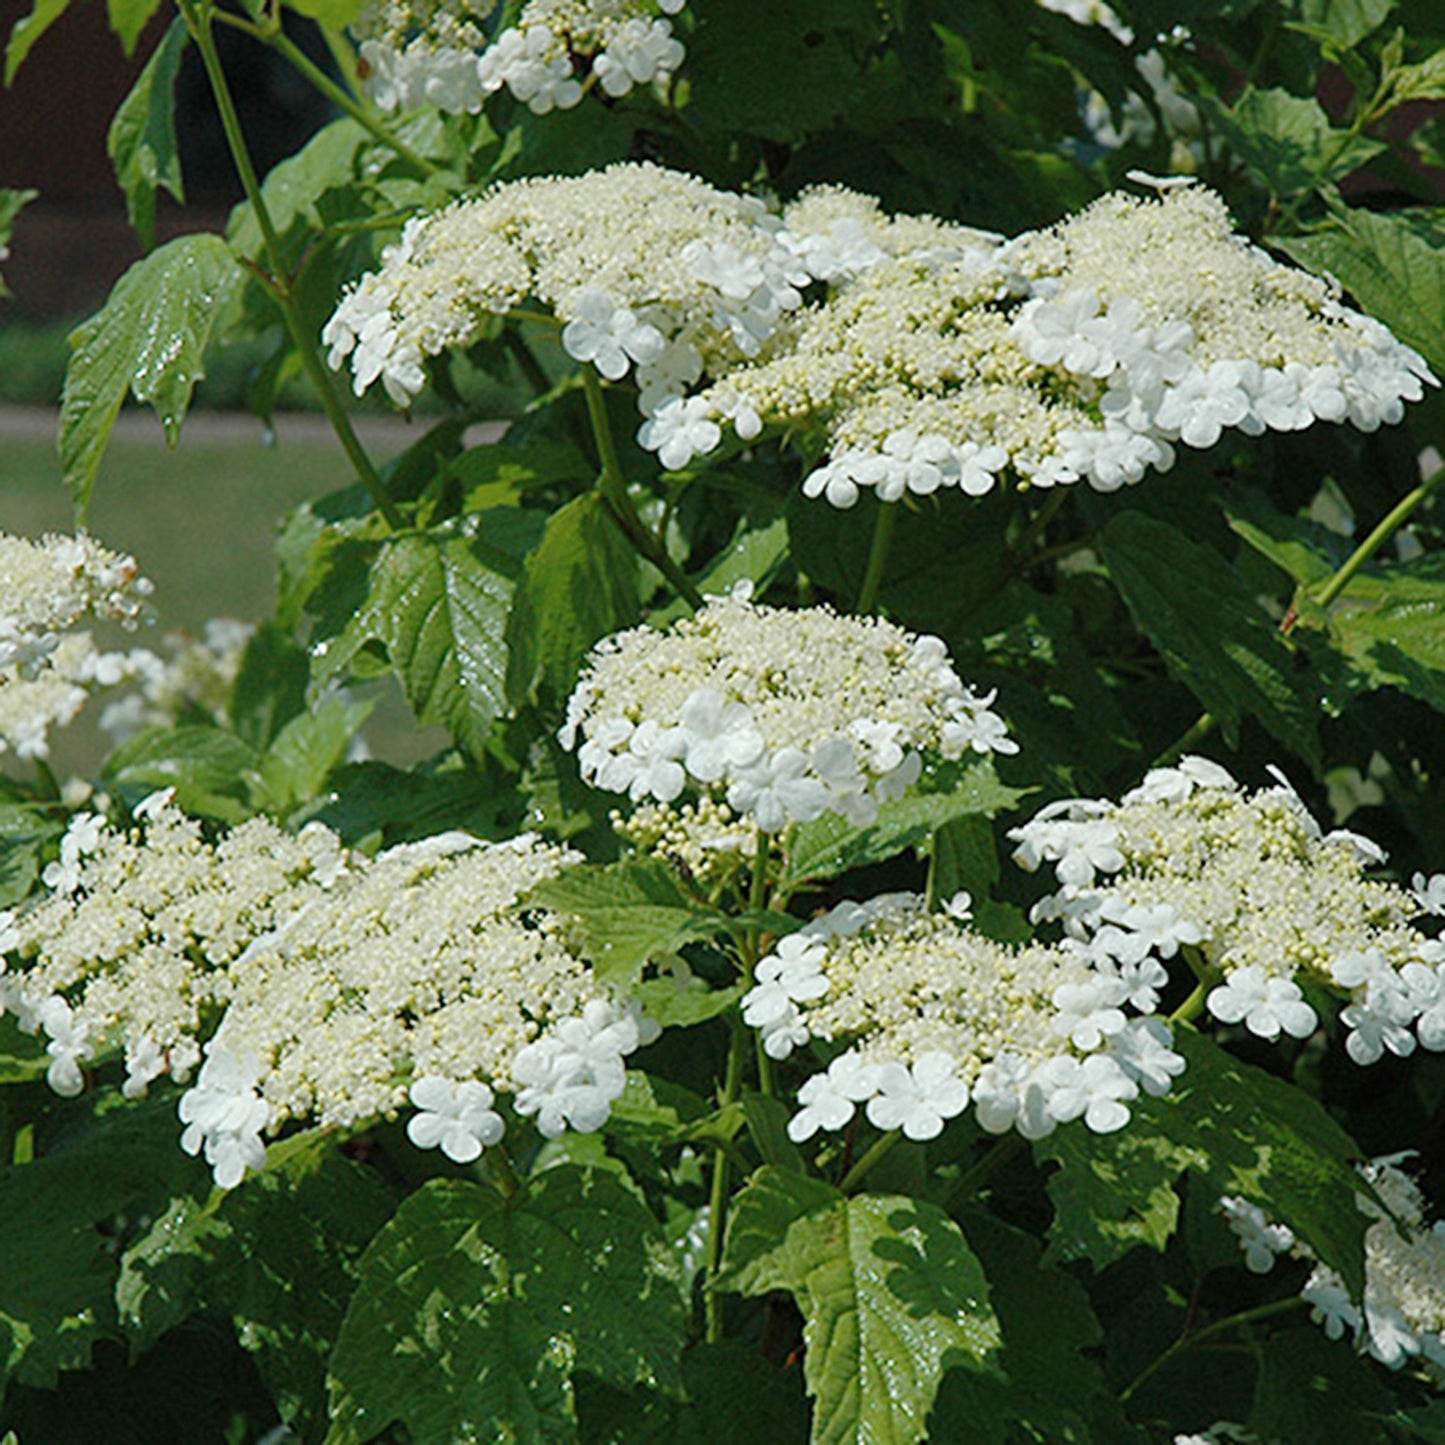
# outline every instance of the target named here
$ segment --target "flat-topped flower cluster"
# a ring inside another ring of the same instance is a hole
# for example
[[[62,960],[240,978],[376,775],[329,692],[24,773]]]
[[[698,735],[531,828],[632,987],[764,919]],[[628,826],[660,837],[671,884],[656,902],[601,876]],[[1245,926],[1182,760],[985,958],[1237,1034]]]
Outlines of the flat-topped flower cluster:
[[[1420,927],[1428,915],[1445,915],[1445,879],[1416,878],[1413,892],[1368,874],[1386,856],[1372,841],[1347,831],[1324,834],[1288,784],[1248,794],[1223,768],[1202,758],[1185,757],[1177,767],[1156,769],[1120,801],[1068,800],[1050,805],[1009,835],[1019,844],[1013,857],[1026,869],[1052,864],[1061,888],[1035,906],[1034,920],[1056,919],[1094,955],[1153,973],[1161,987],[1167,976],[1163,962],[1189,947],[1217,980],[1205,1000],[1212,1016],[1268,1039],[1313,1034],[1319,1021],[1300,984],[1315,985],[1342,998],[1347,1051],[1358,1064],[1374,1063],[1387,1051],[1404,1057],[1417,1047],[1445,1050],[1445,945]]]
[[[133,630],[145,616],[152,587],[131,556],[106,548],[87,535],[50,535],[34,540],[0,534],[0,754],[11,750],[20,758],[43,758],[48,754],[50,728],[71,722],[95,688],[112,685],[137,673],[135,654],[101,652],[88,632],[74,629],[87,618],[113,621]]]
[[[967,753],[1016,752],[1002,719],[989,710],[994,695],[978,696],[959,679],[939,638],[915,636],[879,618],[844,617],[822,607],[785,612],[734,595],[710,599],[696,614],[661,632],[643,626],[606,639],[595,649],[570,700],[560,742],[577,753],[584,780],[604,790],[671,804],[687,790],[725,798],[729,807],[769,833],[834,811],[861,825],[874,820],[880,802],[900,797],[921,775],[924,750],[952,760]]]
[[[392,847],[372,860],[348,851],[319,823],[293,836],[257,818],[212,841],[163,794],[141,804],[133,828],[113,828],[97,813],[77,816],[44,878],[49,895],[25,912],[0,916],[0,947],[11,963],[0,980],[0,996],[24,1027],[47,1035],[51,1086],[64,1095],[81,1091],[85,1063],[123,1054],[127,1096],[139,1097],[162,1075],[183,1083],[205,1061],[180,1106],[188,1152],[203,1151],[224,1188],[264,1161],[263,1137],[293,1119],[349,1128],[415,1104],[409,1131],[419,1146],[442,1146],[453,1159],[474,1158],[501,1134],[492,1088],[513,1094],[516,1113],[536,1116],[544,1134],[599,1127],[624,1084],[622,1058],[655,1032],[638,1013],[613,1000],[573,948],[557,916],[516,907],[523,893],[576,859],[530,835],[491,845],[459,833]]]
[[[1275,261],[1234,231],[1222,199],[1201,186],[1172,186],[1146,198],[1115,192],[1050,229],[1005,239],[925,217],[887,217],[873,198],[833,186],[813,189],[775,215],[758,202],[652,166],[624,165],[577,179],[520,181],[408,225],[399,244],[343,300],[326,329],[333,367],[350,358],[358,393],[379,377],[401,404],[423,387],[422,358],[474,339],[485,313],[504,313],[532,296],[564,322],[563,347],[613,382],[634,375],[644,418],[638,440],[673,471],[719,448],[727,431],[749,443],[768,425],[784,429],[820,458],[803,490],[846,508],[870,487],[886,502],[951,488],[980,496],[1006,472],[1036,487],[1081,481],[1106,492],[1173,465],[1176,445],[1210,448],[1231,428],[1249,434],[1346,421],[1367,431],[1395,421],[1435,380],[1422,358],[1374,321],[1343,306],[1331,285]]]
[[[928,256],[880,262],[797,317],[768,355],[721,378],[702,396],[711,413],[742,402],[766,424],[822,424],[825,460],[808,475],[804,490],[846,508],[869,486],[885,500],[951,488],[981,495],[1006,468],[1035,487],[1077,482],[1108,492],[1173,464],[1175,444],[1211,448],[1231,428],[1251,434],[1346,420],[1368,431],[1393,421],[1435,381],[1423,359],[1371,319],[1343,307],[1327,283],[1275,262],[1236,233],[1218,195],[1188,185],[1145,199],[1117,192],[1052,228],[955,259]]]
[[[873,1125],[919,1139],[931,1138],[972,1103],[979,1126],[996,1134],[1012,1129],[1034,1140],[1081,1116],[1095,1133],[1122,1129],[1140,1091],[1161,1096],[1184,1067],[1167,1024],[1151,1017],[1158,994],[1094,962],[1082,948],[999,944],[968,927],[965,908],[930,913],[918,895],[900,894],[841,904],[784,938],[757,964],[755,985],[743,1000],[743,1020],[759,1030],[765,1052],[779,1059],[814,1041],[848,1046],[801,1086],[789,1133],[796,1142],[848,1123],[861,1103]]]
[[[491,4],[457,6],[454,0],[375,0],[355,24],[368,94],[383,111],[434,108],[450,113],[477,112],[503,86],[537,115],[576,106],[593,85],[615,99],[637,87],[667,84],[686,56],[668,18],[683,10],[684,0],[526,0],[514,22],[488,35]]]
[[[563,324],[562,343],[569,354],[614,382],[633,375],[644,417],[642,440],[673,468],[719,444],[721,418],[746,439],[761,427],[747,408],[718,397],[708,404],[684,395],[705,374],[716,378],[763,349],[812,283],[853,274],[896,252],[944,250],[955,256],[979,234],[922,218],[890,222],[873,202],[842,203],[833,191],[815,192],[779,216],[758,201],[653,165],[625,163],[579,177],[520,180],[409,223],[381,264],[344,297],[323,333],[335,368],[349,359],[358,395],[379,378],[397,404],[406,404],[424,388],[423,358],[475,340],[488,315],[504,314],[528,300],[544,303]]]
[[[1401,1166],[1411,1154],[1374,1159],[1359,1169],[1390,1213],[1384,1213],[1373,1197],[1356,1195],[1356,1206],[1373,1221],[1365,1235],[1365,1293],[1362,1301],[1355,1300],[1338,1274],[1318,1260],[1299,1294],[1311,1305],[1311,1315],[1331,1339],[1349,1338],[1359,1351],[1395,1370],[1418,1358],[1438,1381],[1445,1380],[1445,1223],[1428,1223],[1429,1206],[1417,1183]],[[1285,1225],[1271,1221],[1259,1207],[1243,1198],[1225,1197],[1219,1204],[1252,1272],[1268,1273],[1279,1255],[1315,1261],[1314,1253]]]

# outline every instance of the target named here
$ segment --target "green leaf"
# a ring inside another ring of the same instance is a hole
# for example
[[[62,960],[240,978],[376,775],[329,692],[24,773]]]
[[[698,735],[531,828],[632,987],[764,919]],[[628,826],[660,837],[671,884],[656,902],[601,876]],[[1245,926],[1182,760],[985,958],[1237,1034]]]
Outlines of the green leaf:
[[[781,1100],[755,1092],[745,1092],[741,1098],[749,1133],[764,1163],[802,1176],[806,1167],[801,1151],[786,1133],[791,1111]]]
[[[31,13],[16,22],[7,41],[5,56],[4,81],[7,88],[11,85],[17,72],[33,47],[49,28],[66,12],[73,0],[35,0]]]
[[[1437,50],[1420,63],[1402,66],[1394,72],[1391,78],[1390,102],[1393,106],[1416,100],[1434,100],[1445,98],[1445,47]]]
[[[765,1167],[738,1196],[730,1222],[722,1288],[750,1295],[786,1288],[804,1314],[805,1373],[815,1405],[813,1442],[876,1441],[909,1445],[926,1437],[926,1423],[945,1370],[954,1364],[986,1367],[1001,1342],[983,1270],[953,1220],[927,1201],[885,1196],[844,1197],[820,1182]]]
[[[325,223],[319,208],[330,194],[347,192],[357,184],[357,155],[371,140],[365,128],[349,117],[341,117],[322,128],[298,151],[271,168],[262,185],[262,197],[279,239],[288,256],[302,244],[311,244]],[[227,239],[238,254],[260,260],[264,253],[264,240],[250,202],[242,202],[234,208],[227,223]]]
[[[793,887],[805,881],[826,879],[892,857],[906,849],[924,844],[935,831],[954,821],[971,816],[991,817],[1014,806],[1027,793],[999,782],[991,760],[982,757],[957,766],[942,765],[930,784],[953,783],[951,790],[913,794],[880,807],[877,821],[860,829],[838,815],[827,815],[816,822],[796,826],[789,843],[785,881]]]
[[[1334,275],[1362,308],[1385,323],[1398,337],[1421,353],[1437,374],[1445,372],[1445,250],[1434,230],[1405,216],[1354,209],[1337,218],[1330,227],[1311,235],[1277,240],[1273,242],[1308,270]]]
[[[24,899],[30,892],[39,874],[41,857],[45,846],[63,831],[62,824],[48,815],[46,806],[0,805],[0,909],[7,908]]]
[[[367,577],[365,599],[340,635],[328,644],[316,679],[323,682],[354,661],[368,643],[381,646],[420,722],[443,724],[473,755],[482,752],[492,722],[506,712],[507,647],[504,634],[527,543],[535,534],[530,514],[503,507],[485,515],[493,524],[479,529],[476,516],[431,531],[397,536],[383,542]]]
[[[203,354],[221,311],[230,299],[244,273],[228,245],[216,235],[194,234],[171,241],[132,266],[118,281],[101,311],[78,327],[68,339],[73,352],[66,372],[61,408],[60,451],[65,481],[71,489],[79,518],[84,517],[108,438],[127,393],[154,407],[163,424],[169,445],[175,446],[195,383],[204,376]]]
[[[1384,1440],[1379,1424],[1397,1403],[1380,1379],[1380,1372],[1357,1355],[1350,1341],[1330,1341],[1318,1327],[1307,1323],[1293,1329],[1274,1332],[1258,1344],[1258,1380],[1254,1404],[1247,1423],[1258,1439],[1309,1442],[1332,1440]]]
[[[284,816],[321,794],[334,769],[342,763],[351,744],[375,704],[350,702],[343,697],[333,697],[286,723],[259,761],[259,770],[270,808]]]
[[[111,30],[120,38],[125,55],[129,57],[134,53],[136,45],[147,25],[160,7],[162,0],[107,0],[107,15]]]
[[[233,733],[209,726],[147,728],[126,741],[107,758],[103,775],[108,785],[120,791],[130,805],[156,790],[175,787],[177,804],[184,812],[232,823],[242,821],[255,811],[250,801],[260,757],[255,750]]]
[[[1417,562],[1356,577],[1327,618],[1330,640],[1347,656],[1370,687],[1393,686],[1445,712],[1445,568],[1439,557],[1426,557]]]
[[[286,723],[305,709],[309,666],[308,656],[275,621],[268,621],[256,629],[245,645],[229,704],[230,719],[237,734],[256,749],[266,749]]]
[[[1115,515],[1098,539],[1110,575],[1140,627],[1169,665],[1219,723],[1226,740],[1234,747],[1241,717],[1254,717],[1277,739],[1313,761],[1318,757],[1318,691],[1307,674],[1296,671],[1296,654],[1262,610],[1242,579],[1218,553],[1189,539],[1173,527],[1134,511]]]
[[[1288,8],[1292,16],[1290,27],[1301,31],[1341,52],[1352,49],[1382,24],[1395,7],[1396,0],[1295,0]]]
[[[1308,1093],[1244,1063],[1187,1027],[1178,1027],[1173,1047],[1187,1058],[1187,1069],[1163,1098],[1142,1097],[1131,1105],[1132,1121],[1116,1135],[1094,1135],[1079,1126],[1066,1126],[1034,1146],[1037,1157],[1061,1163],[1048,1185],[1057,1212],[1050,1234],[1053,1258],[1088,1258],[1099,1268],[1120,1256],[1125,1238],[1162,1249],[1169,1206],[1162,1198],[1185,1169],[1197,1175],[1214,1196],[1240,1195],[1260,1206],[1270,1218],[1289,1225],[1359,1298],[1364,1282],[1363,1239],[1368,1220],[1353,1203],[1364,1187],[1352,1164],[1363,1152]]]
[[[598,639],[632,625],[641,616],[637,556],[599,494],[590,491],[563,506],[548,519],[540,543],[527,560],[525,573],[507,629],[511,661],[507,676],[507,695],[521,703],[538,686],[553,698],[566,698],[574,685],[585,653]]]
[[[12,189],[0,188],[0,262],[6,258],[15,221],[20,211],[38,195],[37,191],[29,189]],[[4,282],[0,277],[0,298],[11,295]]]
[[[138,1349],[149,1349],[156,1339],[191,1315],[203,1311],[229,1315],[244,1346],[253,1353],[283,1421],[310,1438],[325,1418],[326,1361],[353,1291],[363,1250],[392,1213],[393,1200],[374,1175],[327,1148],[253,1177],[242,1190],[214,1191],[206,1202],[179,1195],[121,1257],[116,1299],[120,1321]]]
[[[1312,98],[1298,97],[1283,89],[1258,90],[1250,86],[1229,110],[1215,102],[1210,108],[1219,127],[1238,157],[1264,181],[1273,196],[1292,197],[1350,174],[1386,148],[1382,142],[1333,127],[1324,109]]]
[[[528,896],[528,903],[574,917],[580,926],[585,951],[600,979],[623,990],[637,980],[646,964],[655,957],[675,952],[684,943],[712,936],[727,927],[728,919],[689,900],[665,865],[651,858],[602,866],[580,865],[538,886]]]
[[[780,569],[789,552],[789,529],[785,519],[778,518],[761,527],[749,528],[742,523],[735,538],[713,561],[706,572],[697,579],[698,590],[705,596],[726,595],[739,581],[753,582],[756,596],[761,597]],[[660,629],[691,613],[692,609],[685,599],[679,598],[664,607],[649,613],[649,624]]]
[[[315,20],[326,29],[338,33],[356,20],[365,7],[366,0],[286,0],[287,5],[299,14]]]
[[[414,1445],[450,1445],[459,1440],[559,1441],[575,1435],[571,1373],[581,1369],[624,1391],[641,1382],[676,1392],[685,1319],[676,1283],[663,1271],[662,1233],[646,1207],[610,1174],[562,1166],[544,1171],[510,1201],[491,1189],[460,1181],[433,1181],[408,1198],[368,1249],[361,1263],[361,1282],[346,1315],[331,1363],[332,1426],[328,1445],[359,1445],[399,1421]]]
[[[203,1187],[204,1169],[180,1151],[173,1100],[159,1100],[89,1120],[76,1119],[64,1142],[27,1163],[0,1168],[0,1379],[52,1387],[60,1370],[85,1368],[95,1341],[116,1333],[113,1293],[118,1267],[117,1234],[125,1228],[124,1216],[134,1218],[186,1185]]]
[[[126,197],[128,214],[145,252],[154,246],[156,194],[162,188],[180,203],[185,199],[175,128],[175,83],[189,35],[183,20],[178,16],[171,24],[111,122],[107,138],[107,151],[115,168],[117,179]]]
[[[935,1439],[969,1441],[971,1445],[1006,1445],[1021,1439],[1117,1445],[1130,1437],[1122,1413],[1093,1353],[1105,1338],[1086,1291],[1072,1274],[1044,1264],[1039,1241],[981,1208],[970,1208],[960,1216],[960,1227],[983,1265],[1000,1325],[1003,1345],[996,1372],[952,1369],[946,1376],[932,1424]]]
[[[448,475],[463,491],[462,511],[484,511],[495,506],[515,504],[524,492],[533,488],[560,485],[570,488],[591,476],[595,468],[575,446],[566,442],[535,436],[519,440],[504,438],[498,442],[472,447],[455,458],[448,467]]]

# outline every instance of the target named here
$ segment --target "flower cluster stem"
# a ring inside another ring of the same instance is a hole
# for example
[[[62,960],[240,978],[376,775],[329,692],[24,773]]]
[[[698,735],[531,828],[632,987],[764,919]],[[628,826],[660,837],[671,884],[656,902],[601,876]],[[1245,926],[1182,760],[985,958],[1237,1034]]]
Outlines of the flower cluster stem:
[[[598,376],[590,365],[583,365],[582,374],[588,412],[600,461],[599,490],[618,525],[639,556],[658,570],[694,609],[701,608],[704,599],[696,587],[643,523],[630,498],[606,410],[605,396]]]
[[[1297,1309],[1306,1303],[1300,1296],[1292,1296],[1225,1317],[1194,1333],[1182,1335],[1156,1357],[1119,1395],[1120,1402],[1125,1403],[1162,1368],[1183,1353],[1225,1332]]]
[[[721,1300],[714,1284],[721,1268],[725,1232],[726,1211],[730,1181],[730,1161],[726,1152],[719,1148],[714,1159],[709,1204],[706,1279],[704,1292],[706,1339],[711,1344],[723,1339],[723,1326]],[[737,1100],[741,1091],[746,1044],[742,1029],[734,1027],[731,1037],[723,1091],[720,1100],[721,1107],[726,1108]]]
[[[840,1191],[846,1195],[854,1193],[873,1168],[889,1153],[902,1137],[901,1131],[896,1129],[883,1134],[846,1173],[839,1185]]]
[[[268,268],[267,289],[275,302],[302,363],[344,451],[380,513],[392,528],[401,528],[405,522],[376,469],[359,440],[346,413],[334,379],[321,359],[314,339],[308,335],[288,281],[280,241],[261,190],[214,37],[214,13],[206,0],[178,0],[179,10],[200,53],[236,169],[260,230]]]
[[[886,502],[879,505],[867,564],[854,611],[862,616],[873,611],[883,579],[899,507],[898,502]]]

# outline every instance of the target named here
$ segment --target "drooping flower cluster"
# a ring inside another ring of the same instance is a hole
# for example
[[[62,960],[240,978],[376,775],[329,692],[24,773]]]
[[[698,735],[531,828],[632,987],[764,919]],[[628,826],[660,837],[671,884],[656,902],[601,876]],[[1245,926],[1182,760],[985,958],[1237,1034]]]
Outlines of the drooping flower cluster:
[[[604,790],[671,804],[687,789],[718,796],[769,833],[834,811],[861,825],[873,820],[880,802],[899,797],[921,777],[923,750],[954,760],[967,752],[1016,752],[1002,719],[989,710],[994,695],[979,696],[961,682],[938,638],[915,636],[878,618],[841,617],[824,607],[784,612],[737,595],[711,599],[698,613],[661,633],[642,626],[599,643],[571,697],[560,741],[569,750],[576,749],[584,780]]]
[[[88,632],[72,630],[84,619],[94,617],[134,628],[146,614],[146,599],[153,589],[132,557],[105,548],[87,536],[48,535],[36,541],[0,534],[0,754],[10,751],[23,759],[47,757],[50,729],[71,722],[92,692],[136,675],[135,654],[101,652]]]
[[[1148,1016],[1158,998],[1073,946],[1007,946],[988,939],[948,913],[929,913],[918,896],[903,894],[841,904],[780,941],[757,966],[755,987],[743,998],[743,1020],[759,1030],[767,1054],[782,1059],[810,1041],[847,1042],[848,1048],[802,1085],[789,1133],[796,1142],[847,1124],[861,1103],[876,1128],[901,1130],[912,1139],[930,1139],[972,1102],[979,1125],[993,1134],[1015,1129],[1029,1140],[1044,1137],[1058,1125],[1080,1118],[1096,1133],[1122,1129],[1140,1091],[1161,1096],[1184,1067],[1166,1023]]]
[[[1177,767],[1154,770],[1119,802],[1074,799],[1052,804],[1009,835],[1018,843],[1014,859],[1029,870],[1051,863],[1062,886],[1034,907],[1034,920],[1057,919],[1095,955],[1152,973],[1161,987],[1167,977],[1163,962],[1187,945],[1220,977],[1207,996],[1208,1011],[1222,1023],[1240,1023],[1260,1038],[1307,1037],[1318,1025],[1316,1010],[1302,995],[1301,982],[1319,985],[1345,999],[1346,1050],[1357,1063],[1372,1064],[1387,1051],[1404,1057],[1419,1044],[1434,1051],[1445,1049],[1445,945],[1418,927],[1423,915],[1445,911],[1445,886],[1419,877],[1413,892],[1367,875],[1385,856],[1371,840],[1342,830],[1324,834],[1287,784],[1248,795],[1223,768],[1202,758],[1185,757]]]
[[[391,848],[373,860],[344,851],[331,831],[314,823],[294,837],[257,818],[212,843],[162,794],[142,804],[133,829],[112,828],[96,813],[76,817],[44,879],[50,895],[25,912],[0,916],[0,945],[12,964],[0,979],[4,1006],[48,1039],[50,1085],[65,1095],[81,1091],[84,1064],[123,1054],[127,1096],[138,1097],[163,1074],[185,1084],[205,1054],[198,1077],[180,1102],[184,1148],[205,1154],[223,1188],[264,1159],[264,1137],[292,1119],[348,1127],[416,1105],[408,1130],[415,1143],[465,1161],[501,1135],[492,1089],[513,1093],[518,1114],[536,1114],[543,1133],[597,1129],[623,1086],[623,1057],[655,1034],[654,1025],[610,997],[569,943],[565,925],[551,913],[518,910],[520,895],[574,859],[529,835],[494,845],[454,833]]]
[[[1361,1172],[1390,1211],[1386,1215],[1372,1197],[1356,1195],[1356,1206],[1374,1221],[1365,1232],[1365,1291],[1363,1301],[1353,1301],[1342,1279],[1329,1267],[1317,1261],[1300,1294],[1311,1305],[1311,1316],[1332,1340],[1348,1337],[1359,1351],[1394,1369],[1418,1357],[1439,1381],[1445,1381],[1445,1222],[1427,1223],[1427,1203],[1416,1182],[1400,1166],[1410,1155],[1395,1155],[1362,1164]],[[1248,1269],[1266,1274],[1280,1255],[1315,1261],[1313,1253],[1287,1226],[1270,1221],[1259,1207],[1244,1199],[1229,1197],[1219,1202],[1226,1221],[1240,1242]]]
[[[620,164],[581,177],[520,180],[407,225],[398,244],[385,251],[381,270],[368,274],[343,300],[324,331],[333,368],[349,360],[358,395],[379,378],[397,403],[406,404],[424,387],[423,358],[474,340],[488,314],[504,314],[529,298],[547,305],[562,324],[563,347],[612,382],[633,375],[645,418],[640,439],[672,469],[717,446],[725,420],[744,438],[757,435],[761,423],[738,398],[719,397],[708,403],[684,395],[704,374],[715,377],[762,351],[811,283],[847,276],[894,252],[949,245],[968,232],[927,220],[889,222],[874,205],[841,206],[833,192],[818,192],[780,218],[754,199],[723,191],[683,174],[644,164]]]
[[[790,427],[822,423],[825,460],[808,476],[804,490],[845,508],[868,486],[886,500],[953,487],[971,494],[987,492],[1005,467],[1037,487],[1084,481],[1106,492],[1173,465],[1175,443],[1211,448],[1225,431],[1299,430],[1318,421],[1347,421],[1368,431],[1397,420],[1433,379],[1423,359],[1376,322],[1342,306],[1328,284],[1273,261],[1234,232],[1221,198],[1201,187],[1181,185],[1144,200],[1117,192],[1052,228],[950,260],[932,256],[880,261],[797,318],[767,357],[735,370],[702,394],[699,415],[721,417],[727,407]]]
[[[368,93],[383,111],[434,108],[451,113],[475,112],[503,86],[537,115],[575,106],[594,84],[610,97],[619,98],[637,86],[665,85],[685,60],[684,45],[674,36],[669,18],[681,11],[685,0],[527,0],[513,23],[488,35],[490,4],[458,6],[454,0],[375,0],[356,24]]]

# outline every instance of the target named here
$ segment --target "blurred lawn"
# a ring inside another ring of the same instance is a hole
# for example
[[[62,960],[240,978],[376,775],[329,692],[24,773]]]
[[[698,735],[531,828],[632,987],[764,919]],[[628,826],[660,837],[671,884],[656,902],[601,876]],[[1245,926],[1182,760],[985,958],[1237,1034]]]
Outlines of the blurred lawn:
[[[92,502],[88,529],[104,544],[134,554],[155,587],[156,634],[181,629],[197,633],[208,619],[222,615],[256,622],[271,612],[275,586],[274,542],[281,518],[297,503],[349,484],[353,475],[337,443],[317,428],[281,419],[279,444],[266,447],[260,424],[229,417],[210,426],[193,417],[174,453],[165,448],[158,425],[152,441],[121,434],[108,447]],[[20,427],[0,409],[0,530],[21,536],[74,529],[70,500],[62,482],[52,439],[34,435],[36,418],[28,415]],[[364,733],[375,755],[400,764],[430,755],[446,744],[440,729],[418,730],[400,696],[386,694]],[[92,771],[107,746],[93,726],[94,704],[66,733],[54,735],[56,771]],[[424,430],[395,422],[363,432],[374,459],[383,461]],[[112,645],[157,641],[143,634]]]

